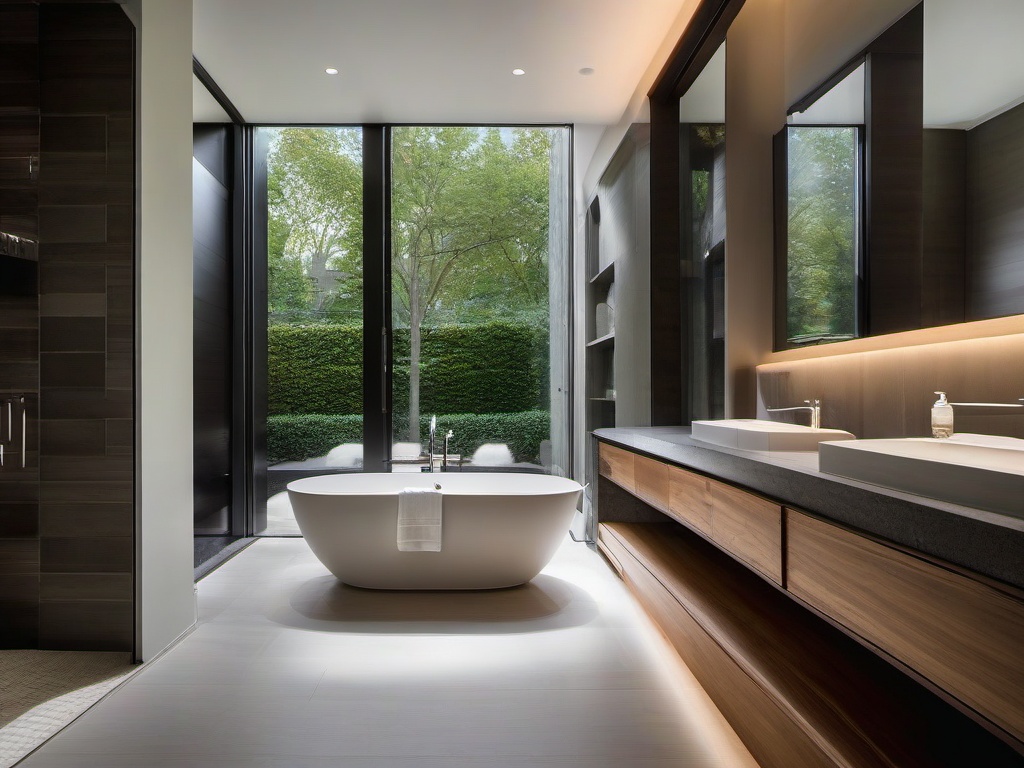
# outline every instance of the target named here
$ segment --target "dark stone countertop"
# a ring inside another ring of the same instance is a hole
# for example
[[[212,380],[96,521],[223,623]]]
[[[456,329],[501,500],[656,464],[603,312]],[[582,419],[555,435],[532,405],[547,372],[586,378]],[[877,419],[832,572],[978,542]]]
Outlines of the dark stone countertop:
[[[806,511],[1024,589],[1024,520],[914,495],[819,472],[816,452],[766,452],[739,450],[717,446],[692,439],[689,427],[600,428],[593,433],[598,439],[701,472]]]

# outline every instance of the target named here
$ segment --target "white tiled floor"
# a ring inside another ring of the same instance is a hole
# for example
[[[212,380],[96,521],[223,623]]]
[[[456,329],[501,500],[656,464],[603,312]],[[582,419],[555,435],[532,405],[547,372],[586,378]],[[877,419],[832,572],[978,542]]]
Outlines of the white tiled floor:
[[[568,539],[540,577],[522,588],[484,593],[401,593],[358,590],[340,585],[313,556],[301,539],[264,539],[249,548],[198,584],[201,621],[194,633],[22,763],[27,768],[245,767],[466,768],[473,766],[553,768],[707,766],[756,766],[714,706],[658,635],[598,554]]]

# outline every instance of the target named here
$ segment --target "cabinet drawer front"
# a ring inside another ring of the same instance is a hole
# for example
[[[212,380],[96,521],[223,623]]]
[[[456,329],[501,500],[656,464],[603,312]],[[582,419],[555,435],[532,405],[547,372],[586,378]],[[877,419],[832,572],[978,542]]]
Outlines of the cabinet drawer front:
[[[636,495],[655,508],[663,512],[669,510],[669,467],[664,463],[639,455],[634,457],[634,478],[636,489]]]
[[[599,473],[632,493],[635,493],[634,472],[634,453],[603,443],[599,443]]]
[[[674,517],[708,536],[712,535],[712,505],[709,479],[705,477],[676,467],[669,467],[670,488],[669,507],[670,514]]]
[[[749,493],[715,481],[709,481],[711,486],[712,508],[712,539],[727,551],[777,583],[782,585],[782,511],[781,506]]]
[[[787,508],[787,583],[790,591],[915,670],[1016,737],[1024,740],[1024,603],[992,587]]]

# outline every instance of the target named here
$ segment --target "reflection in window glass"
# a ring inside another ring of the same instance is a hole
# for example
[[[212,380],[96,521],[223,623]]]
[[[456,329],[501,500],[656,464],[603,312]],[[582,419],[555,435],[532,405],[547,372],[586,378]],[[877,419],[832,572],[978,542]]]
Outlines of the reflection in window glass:
[[[725,46],[724,42],[680,100],[680,236],[684,281],[684,310],[683,325],[688,335],[687,359],[684,364],[689,400],[686,409],[690,419],[711,419],[724,417],[725,367],[725,250],[726,228],[725,171],[726,143],[725,108]]]
[[[788,231],[787,254],[788,274],[787,339],[792,344],[808,344],[853,338],[857,335],[857,285],[860,239],[859,184],[859,129],[854,126],[792,126],[787,130],[788,176]]]

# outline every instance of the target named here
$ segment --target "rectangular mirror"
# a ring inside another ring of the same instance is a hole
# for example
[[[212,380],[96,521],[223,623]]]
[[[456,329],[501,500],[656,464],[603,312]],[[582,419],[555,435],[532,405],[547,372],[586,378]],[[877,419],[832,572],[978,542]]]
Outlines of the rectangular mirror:
[[[855,57],[791,107],[787,125],[775,139],[776,349],[1024,313],[1024,52],[1017,33],[1024,28],[1024,4],[994,0],[926,0],[899,19]]]

